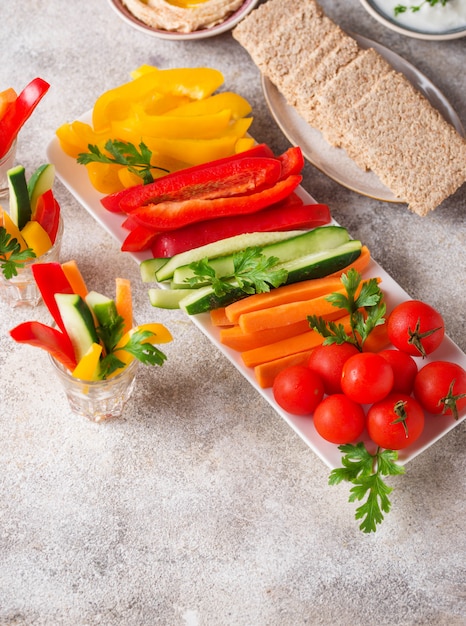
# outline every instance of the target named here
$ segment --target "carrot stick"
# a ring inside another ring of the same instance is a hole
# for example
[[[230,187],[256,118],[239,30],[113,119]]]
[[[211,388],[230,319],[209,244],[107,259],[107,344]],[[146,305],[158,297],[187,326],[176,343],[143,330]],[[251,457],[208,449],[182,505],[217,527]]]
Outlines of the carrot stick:
[[[246,333],[237,325],[221,329],[220,334],[220,342],[230,348],[241,352],[262,346],[303,333],[310,329],[309,324],[307,320],[302,320],[294,324],[283,326],[279,328],[267,329],[253,333]]]
[[[364,342],[363,347],[363,352],[378,352],[386,348],[390,343],[388,336],[387,329],[387,325],[385,322],[384,324],[374,327]]]
[[[65,275],[69,282],[72,288],[74,293],[80,295],[84,299],[88,293],[87,286],[75,260],[70,260],[61,264]]]
[[[133,326],[133,318],[132,299],[131,284],[128,279],[116,278],[116,292],[115,303],[118,314],[124,319],[124,323],[123,334],[129,331]]]
[[[233,303],[229,305],[225,308],[225,314],[232,323],[238,323],[240,315],[253,311],[280,305],[301,300],[305,300],[327,294],[339,289],[342,285],[338,277],[325,278],[311,279],[291,284],[281,286],[266,293],[255,294]]]
[[[325,339],[320,334],[313,330],[264,346],[250,350],[241,353],[242,360],[247,367],[254,367],[262,363],[268,362],[279,358],[314,348],[322,343]],[[348,315],[340,318],[339,323],[343,324],[348,333],[350,329],[350,316]]]
[[[355,269],[358,273],[362,274],[369,264],[371,259],[371,255],[369,249],[364,244],[361,249],[361,253],[359,257],[354,261],[350,264],[341,270],[340,270],[330,275],[326,278],[339,277],[343,274],[346,274],[351,268]]]
[[[283,357],[264,363],[258,365],[254,367],[254,371],[257,382],[261,388],[268,388],[272,387],[276,376],[283,370],[288,367],[296,365],[306,365],[313,349]]]
[[[343,316],[343,310],[337,308],[327,300],[328,292],[323,295],[303,301],[291,302],[284,304],[242,314],[239,319],[239,324],[243,331],[248,333],[257,332],[269,328],[277,328],[284,325],[292,324],[299,321],[306,320],[308,316],[313,315],[323,317],[339,311]],[[345,291],[340,282],[340,288],[331,293],[344,293]]]
[[[211,322],[214,326],[219,327],[228,327],[232,326],[231,321],[226,317],[225,312],[225,307],[218,307],[220,308],[210,310],[210,314]]]

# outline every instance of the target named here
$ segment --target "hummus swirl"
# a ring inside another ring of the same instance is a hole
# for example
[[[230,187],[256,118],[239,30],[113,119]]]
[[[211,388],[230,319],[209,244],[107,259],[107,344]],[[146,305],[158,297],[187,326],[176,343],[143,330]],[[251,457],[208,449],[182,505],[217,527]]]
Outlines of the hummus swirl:
[[[223,22],[226,18],[243,4],[245,0],[208,0],[187,8],[176,6],[164,0],[122,0],[128,9],[137,19],[154,28],[185,33],[193,32],[202,28],[208,28]]]

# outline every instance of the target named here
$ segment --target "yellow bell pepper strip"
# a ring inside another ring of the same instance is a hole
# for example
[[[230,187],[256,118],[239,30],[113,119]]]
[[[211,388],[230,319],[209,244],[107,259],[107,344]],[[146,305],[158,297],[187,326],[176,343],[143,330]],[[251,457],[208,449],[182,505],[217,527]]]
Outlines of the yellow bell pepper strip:
[[[38,104],[50,87],[49,83],[40,78],[35,78],[26,86],[8,108],[2,119],[0,126],[0,158],[7,153],[22,127],[32,114]]]
[[[12,238],[16,239],[20,246],[20,251],[26,250],[28,246],[22,235],[20,230],[11,218],[8,212],[6,212],[0,205],[0,225],[4,227],[6,231],[10,236]]]
[[[131,211],[131,215],[148,227],[161,230],[172,230],[183,226],[215,217],[235,215],[242,215],[253,213],[283,200],[295,190],[302,180],[301,175],[292,175],[285,179],[278,181],[275,185],[254,193],[239,196],[219,197],[212,199],[192,199],[181,201],[168,201],[145,205]]]
[[[162,115],[149,115],[139,108],[131,118],[120,121],[112,122],[112,132],[117,136],[133,143],[135,138],[145,136],[180,139],[209,139],[217,137],[228,128],[231,118],[231,112],[228,108],[218,112],[197,116],[193,119],[185,116],[176,116],[169,113]]]
[[[223,84],[224,79],[222,74],[217,70],[206,68],[181,68],[179,69],[165,69],[143,73],[137,78],[120,86],[110,90],[101,95],[94,104],[92,116],[93,127],[97,131],[101,131],[110,126],[111,118],[111,108],[116,106],[114,102],[119,101],[118,108],[121,116],[126,104],[128,113],[133,103],[146,99],[151,92],[184,96],[194,99],[201,99],[210,95]]]
[[[72,370],[76,367],[76,360],[71,342],[67,334],[61,332],[57,329],[36,321],[29,321],[20,324],[11,330],[9,332],[12,339],[19,343],[27,344],[41,348],[48,352],[67,369]]]
[[[202,115],[207,115],[219,112],[226,109],[231,110],[231,116],[234,120],[245,117],[252,112],[252,107],[246,99],[234,92],[224,92],[215,94],[201,100],[197,100],[177,107],[171,110],[170,114],[174,116],[186,116],[190,117]]]
[[[234,154],[235,146],[237,140],[237,136],[224,136],[211,139],[170,139],[149,137],[144,135],[142,140],[152,152],[156,152],[178,160],[184,160],[191,166],[199,165],[211,161],[220,159]]]
[[[95,381],[99,379],[100,369],[100,357],[102,353],[102,345],[97,343],[93,343],[87,352],[82,356],[77,365],[72,372],[72,376],[75,378],[86,381]]]
[[[91,183],[96,190],[103,194],[113,193],[124,189],[125,188],[120,179],[119,175],[122,170],[127,169],[123,166],[116,164],[111,164],[95,162],[92,162],[85,165]]]
[[[29,220],[22,229],[21,232],[23,238],[26,242],[27,246],[32,249],[37,257],[39,257],[46,253],[53,245],[49,235],[42,225],[37,220]]]

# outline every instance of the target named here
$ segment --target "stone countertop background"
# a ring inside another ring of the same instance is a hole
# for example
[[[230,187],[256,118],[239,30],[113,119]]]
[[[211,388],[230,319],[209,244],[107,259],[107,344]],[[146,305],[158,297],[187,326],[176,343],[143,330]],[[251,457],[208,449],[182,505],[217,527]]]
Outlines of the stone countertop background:
[[[57,180],[55,188],[66,221],[62,259],[76,259],[91,289],[112,294],[116,275],[132,279],[136,320],[165,322],[176,338],[166,349],[168,360],[161,370],[140,369],[136,392],[122,419],[98,426],[71,415],[60,387],[52,383],[47,356],[37,349],[12,343],[6,332],[21,321],[34,318],[49,323],[46,309],[10,310],[0,302],[0,413],[1,427],[0,520],[0,625],[295,626],[301,624],[333,626],[412,625],[458,626],[466,623],[465,519],[466,431],[464,423],[408,464],[406,476],[392,478],[392,510],[374,535],[359,532],[346,485],[329,487],[327,468],[184,314],[152,310],[136,265]],[[173,42],[157,39],[128,27],[105,2],[74,2],[23,0],[19,11],[14,3],[3,3],[0,24],[0,90],[12,86],[19,90],[37,75],[53,85],[21,133],[17,158],[29,173],[45,160],[45,150],[57,127],[86,113],[102,92],[129,80],[129,72],[145,62],[161,67],[212,66],[224,72],[226,87],[246,96],[254,108],[253,136],[279,152],[290,146],[266,108],[257,69],[229,33],[201,41]],[[344,189],[307,163],[302,184],[318,201],[330,204],[334,218],[370,247],[374,257],[412,296],[433,304],[444,315],[450,337],[465,351],[466,185],[426,219],[409,213],[404,205],[385,204]],[[466,41],[426,42],[395,35],[366,14],[357,0],[322,0],[323,7],[342,27],[381,42],[414,64],[441,89],[466,125]]]

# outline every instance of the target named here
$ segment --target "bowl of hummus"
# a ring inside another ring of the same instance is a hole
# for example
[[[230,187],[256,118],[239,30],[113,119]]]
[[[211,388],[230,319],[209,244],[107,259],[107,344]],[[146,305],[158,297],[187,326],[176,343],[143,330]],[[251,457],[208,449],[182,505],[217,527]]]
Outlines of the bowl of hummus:
[[[153,36],[168,39],[197,39],[215,36],[231,29],[257,5],[260,0],[109,0],[111,6],[121,18],[135,28]]]

